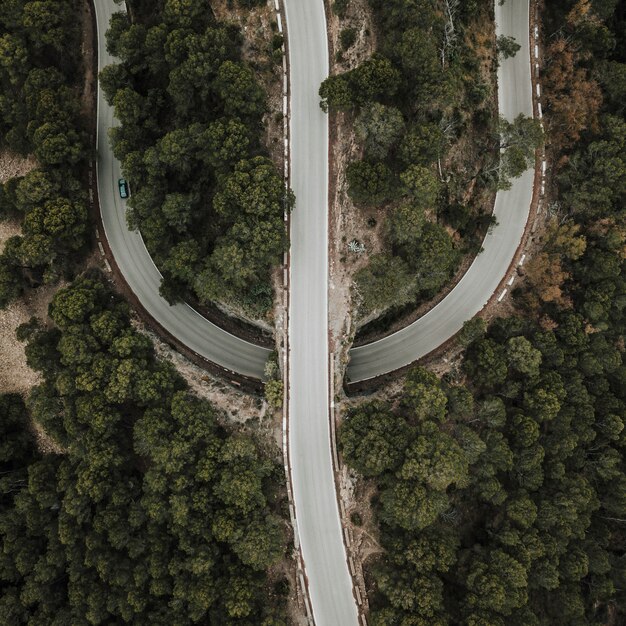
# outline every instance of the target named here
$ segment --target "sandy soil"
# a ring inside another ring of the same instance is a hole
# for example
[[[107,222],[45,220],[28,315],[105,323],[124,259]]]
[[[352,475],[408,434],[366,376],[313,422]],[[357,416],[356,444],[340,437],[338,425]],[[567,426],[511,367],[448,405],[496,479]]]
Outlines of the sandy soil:
[[[329,311],[331,349],[335,352],[337,372],[342,370],[353,333],[351,310],[353,275],[367,263],[367,255],[380,251],[382,247],[381,225],[384,221],[384,209],[361,210],[356,208],[348,196],[345,172],[347,164],[361,157],[361,150],[352,129],[352,119],[349,114],[331,114],[330,175],[329,255],[330,270]],[[340,73],[354,68],[373,53],[376,43],[370,10],[366,0],[353,0],[349,4],[346,16],[342,21],[327,7],[329,32],[331,73]],[[339,38],[341,30],[348,27],[357,29],[357,40],[348,50],[343,52],[341,61],[337,61],[336,53],[340,48]],[[365,245],[365,254],[350,253],[347,244],[355,238]],[[376,220],[376,225],[368,227],[368,220]]]
[[[37,161],[34,156],[24,157],[4,149],[0,154],[0,183],[4,183],[13,177],[23,176],[38,166]]]
[[[53,287],[44,287],[28,292],[24,297],[0,311],[0,380],[0,392],[25,394],[40,381],[39,376],[27,366],[23,344],[16,339],[15,332],[18,326],[29,321],[33,315],[46,320],[48,304],[55,290]]]
[[[190,361],[159,338],[153,331],[147,328],[136,316],[132,319],[134,328],[150,337],[154,344],[157,355],[164,360],[170,361],[190,386],[191,390],[199,396],[211,402],[220,411],[223,422],[242,425],[252,420],[258,420],[260,424],[267,422],[267,426],[273,429],[273,415],[264,399],[239,391],[219,378],[210,374]]]
[[[0,252],[4,249],[5,242],[10,238],[17,235],[21,235],[21,228],[20,224],[17,220],[13,219],[6,220],[0,221]]]

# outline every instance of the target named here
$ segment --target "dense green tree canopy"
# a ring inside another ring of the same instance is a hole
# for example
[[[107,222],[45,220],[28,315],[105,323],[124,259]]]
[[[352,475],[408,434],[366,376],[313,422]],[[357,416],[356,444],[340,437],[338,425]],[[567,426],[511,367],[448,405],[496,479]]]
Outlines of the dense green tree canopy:
[[[281,471],[261,453],[251,436],[227,432],[217,421],[215,408],[192,394],[170,364],[155,357],[151,341],[131,327],[128,307],[109,291],[99,276],[82,277],[56,295],[49,310],[56,327],[46,330],[36,321],[20,329],[20,337],[27,340],[27,363],[42,374],[42,383],[31,392],[26,408],[19,397],[0,396],[2,510],[0,516],[3,556],[0,568],[2,621],[12,624],[40,623],[261,624],[283,624],[281,610],[269,605],[266,571],[284,552],[284,523],[270,507],[270,486]],[[43,456],[35,447],[28,424],[30,418],[40,425],[63,452]]]
[[[570,0],[546,5],[544,19],[549,32],[565,33],[579,48],[574,68],[598,78],[609,94],[599,115],[599,124],[568,145],[555,167],[557,217],[545,224],[542,249],[527,267],[528,280],[513,292],[520,316],[469,321],[458,336],[464,351],[461,372],[453,367],[441,380],[419,368],[408,373],[403,390],[389,401],[353,407],[342,425],[341,438],[346,463],[375,480],[378,493],[373,502],[385,555],[370,567],[375,586],[370,601],[373,624],[578,625],[624,622],[624,520],[626,516],[626,467],[624,463],[626,396],[623,332],[626,306],[624,200],[623,102],[617,102],[602,77],[608,62],[617,77],[626,61],[623,11],[615,11],[616,2]],[[531,148],[536,129],[522,119],[503,133],[506,145]],[[367,472],[400,429],[408,434],[392,461]],[[387,426],[368,455],[367,448],[353,444],[376,426],[363,424],[367,416]],[[392,0],[388,19],[401,19],[410,9]],[[406,209],[405,223],[411,218],[422,239],[425,226]],[[517,154],[510,162],[523,165],[524,155]],[[397,245],[410,245],[409,238],[398,239]],[[616,45],[601,46],[602,41],[613,39]]]
[[[283,214],[293,206],[293,197],[261,146],[262,117],[266,112],[265,95],[252,68],[241,59],[242,36],[235,27],[217,22],[206,2],[169,2],[151,12],[137,6],[133,23],[123,14],[114,15],[107,37],[108,47],[122,62],[101,72],[101,84],[122,125],[111,133],[114,152],[122,161],[124,174],[131,182],[133,193],[129,201],[129,223],[140,230],[148,248],[164,276],[161,292],[171,301],[191,296],[204,302],[227,301],[243,307],[249,315],[265,315],[271,300],[270,269],[280,258],[286,244]]]
[[[0,220],[9,216],[23,220],[23,235],[7,246],[0,257],[0,306],[4,306],[21,294],[24,288],[55,280],[62,274],[71,277],[86,248],[88,236],[86,195],[81,177],[87,155],[85,126],[80,113],[79,86],[83,83],[80,69],[80,21],[75,18],[80,9],[76,0],[51,0],[47,2],[18,0],[3,4],[0,19],[0,147],[24,154],[34,154],[38,167],[21,178],[9,180],[3,187]]]

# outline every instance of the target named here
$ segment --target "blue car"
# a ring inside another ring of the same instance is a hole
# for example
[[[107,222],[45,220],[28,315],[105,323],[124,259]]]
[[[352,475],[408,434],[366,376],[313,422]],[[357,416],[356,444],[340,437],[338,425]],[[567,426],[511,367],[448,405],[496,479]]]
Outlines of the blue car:
[[[120,178],[118,181],[119,192],[122,199],[126,199],[130,196],[129,187],[127,181],[123,178]]]

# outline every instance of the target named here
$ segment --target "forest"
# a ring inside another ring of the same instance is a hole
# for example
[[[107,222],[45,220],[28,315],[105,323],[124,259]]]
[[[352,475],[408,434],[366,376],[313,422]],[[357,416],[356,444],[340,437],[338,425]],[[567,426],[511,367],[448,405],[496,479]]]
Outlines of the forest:
[[[267,112],[265,97],[252,69],[241,59],[242,35],[235,26],[216,22],[205,0],[195,0],[184,3],[168,2],[153,7],[139,2],[131,2],[133,22],[124,14],[114,14],[107,36],[107,48],[122,61],[101,71],[100,82],[122,125],[110,131],[114,152],[133,191],[129,204],[129,223],[139,229],[154,260],[163,275],[161,292],[171,302],[185,299],[236,304],[252,317],[261,317],[272,307],[273,295],[270,279],[271,268],[279,261],[287,243],[283,215],[292,208],[295,200],[261,144],[263,114]]]
[[[0,146],[21,155],[34,154],[39,165],[25,176],[11,179],[0,188],[0,219],[14,218],[21,222],[22,234],[9,238],[0,256],[0,309],[19,296],[24,289],[54,282],[62,277],[71,278],[76,272],[88,246],[88,223],[87,194],[85,188],[86,166],[89,154],[85,122],[81,115],[82,61],[80,54],[80,22],[76,19],[80,6],[78,0],[50,0],[46,2],[14,0],[3,3],[0,17]]]
[[[347,164],[348,195],[359,208],[386,207],[384,253],[371,255],[368,266],[356,273],[356,299],[360,318],[385,313],[375,326],[393,321],[418,303],[432,298],[452,277],[464,256],[477,254],[490,223],[494,189],[504,188],[534,160],[534,149],[541,141],[541,131],[533,120],[520,118],[513,124],[497,119],[494,90],[497,57],[495,41],[482,33],[485,24],[493,24],[493,3],[485,1],[451,2],[424,0],[412,2],[369,0],[377,30],[377,52],[352,70],[330,76],[320,87],[322,109],[346,113],[343,123],[352,124],[358,140],[362,143],[363,158]],[[335,11],[343,12],[345,3],[334,3]]]
[[[0,559],[0,621],[4,624],[90,624],[123,623],[164,625],[199,623],[277,626],[285,623],[280,607],[289,584],[283,578],[270,585],[265,570],[282,558],[286,548],[286,524],[279,514],[281,499],[275,486],[283,479],[282,465],[272,462],[250,435],[225,430],[212,406],[191,393],[182,378],[168,362],[156,358],[151,340],[131,327],[128,305],[106,287],[100,275],[93,270],[56,294],[50,306],[51,328],[34,319],[19,329],[30,366],[41,374],[42,382],[29,393],[26,405],[20,396],[0,395],[1,456]],[[39,453],[30,423],[34,420],[54,442],[56,453]]]
[[[626,621],[626,526],[626,429],[626,372],[624,338],[626,298],[624,205],[626,198],[626,126],[623,119],[626,82],[626,12],[615,0],[581,0],[547,4],[544,17],[550,49],[544,70],[550,93],[546,113],[549,153],[554,162],[554,197],[541,251],[530,260],[523,285],[514,291],[517,314],[484,322],[480,317],[466,324],[457,341],[465,348],[462,362],[441,378],[420,367],[408,373],[402,390],[388,400],[366,401],[348,412],[339,437],[347,464],[377,487],[372,502],[385,554],[369,563],[368,576],[373,622],[376,626],[459,624],[501,626],[616,624]]]

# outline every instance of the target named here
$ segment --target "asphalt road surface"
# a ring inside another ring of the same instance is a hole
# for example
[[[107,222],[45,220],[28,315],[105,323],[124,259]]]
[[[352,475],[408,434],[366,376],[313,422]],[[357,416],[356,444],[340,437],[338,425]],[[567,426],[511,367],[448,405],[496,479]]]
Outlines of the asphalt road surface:
[[[320,83],[328,75],[328,58],[323,0],[289,0],[287,13],[291,44],[292,117],[291,122],[292,152],[292,186],[297,196],[297,205],[292,218],[291,282],[291,342],[290,447],[293,487],[312,606],[317,626],[351,626],[357,624],[357,614],[345,554],[332,471],[328,407],[327,272],[328,130],[327,117],[321,113],[317,92]],[[171,306],[158,294],[161,277],[148,252],[139,233],[128,228],[126,220],[126,202],[119,197],[120,165],[112,155],[107,130],[116,124],[112,109],[98,90],[97,178],[102,217],[108,242],[124,278],[147,312],[163,327],[189,348],[218,365],[245,375],[261,378],[269,351],[232,336],[211,323],[186,304]],[[105,35],[112,12],[125,9],[108,0],[94,0],[98,29],[99,69],[117,61],[106,52]]]
[[[522,237],[529,213],[532,198],[534,171],[530,169],[514,181],[510,189],[498,192],[495,203],[494,212],[498,225],[491,230],[483,242],[483,252],[478,255],[467,272],[456,286],[440,303],[411,325],[378,341],[351,349],[347,375],[350,382],[363,381],[401,368],[428,354],[456,334],[465,322],[475,316],[493,295],[513,259]],[[511,121],[520,113],[533,116],[529,36],[529,0],[506,0],[502,6],[495,0],[497,34],[515,37],[521,48],[514,57],[501,61],[498,76],[499,109],[502,116]]]
[[[328,282],[328,121],[319,106],[318,86],[328,76],[328,51],[323,0],[287,0],[285,4],[290,51],[291,95],[291,184],[296,196],[296,205],[291,220],[290,366],[289,443],[296,514],[302,553],[309,585],[309,593],[316,626],[357,626],[358,616],[343,541],[334,481],[330,442],[328,324],[327,302]]]
[[[152,260],[139,233],[128,228],[126,220],[126,201],[121,199],[118,190],[118,179],[122,177],[119,163],[113,156],[108,137],[108,129],[117,124],[112,109],[106,102],[99,87],[98,94],[97,170],[97,179],[101,213],[106,236],[117,264],[125,280],[144,308],[154,320],[186,346],[201,356],[218,365],[240,374],[262,379],[265,363],[270,353],[268,349],[250,343],[230,334],[209,321],[188,305],[182,303],[171,306],[159,294],[161,275]],[[116,61],[106,50],[105,34],[113,11],[124,11],[124,5],[115,5],[113,0],[94,0],[98,34],[99,70]]]
[[[327,293],[328,201],[328,123],[319,107],[318,86],[328,73],[328,54],[323,0],[286,0],[286,10],[290,44],[291,84],[291,183],[298,201],[291,220],[290,384],[290,425],[289,440],[294,494],[301,546],[316,626],[356,626],[357,612],[347,565],[333,477],[330,438],[329,406]],[[125,215],[126,207],[118,192],[119,166],[110,149],[106,131],[115,124],[112,110],[98,93],[98,189],[106,235],[121,273],[148,313],[171,334],[194,351],[217,364],[242,374],[261,378],[269,351],[233,336],[209,322],[186,304],[171,306],[157,294],[161,278],[148,253],[139,234],[128,229]],[[497,194],[495,214],[499,224],[485,239],[484,249],[455,289],[434,309],[411,326],[376,343],[353,349],[347,376],[355,381],[371,378],[407,365],[439,346],[459,330],[464,321],[474,316],[492,295],[512,259],[524,229],[531,200],[533,176],[531,170],[514,182],[511,190]],[[516,57],[502,62],[499,72],[500,113],[511,120],[520,112],[531,115],[532,108],[528,36],[528,0],[507,0],[502,7],[496,6],[498,34],[513,35],[522,46]],[[112,12],[120,9],[110,0],[95,0],[98,27],[99,69],[114,61],[106,51],[104,36]]]

